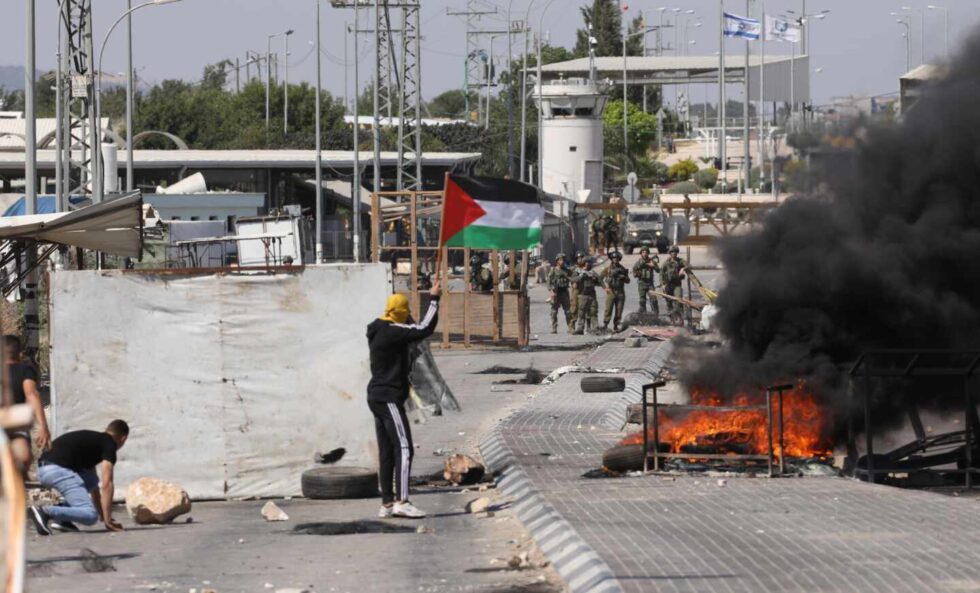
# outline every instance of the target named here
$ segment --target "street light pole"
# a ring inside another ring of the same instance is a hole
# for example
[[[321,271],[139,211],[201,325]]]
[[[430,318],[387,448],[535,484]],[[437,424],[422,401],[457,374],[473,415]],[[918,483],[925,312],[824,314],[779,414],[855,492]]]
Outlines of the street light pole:
[[[131,8],[132,10],[132,0],[127,0],[127,57],[127,67],[126,132],[127,159],[126,172],[126,188],[128,192],[134,190],[134,162],[133,147],[134,101],[133,58],[132,19]]]
[[[102,63],[106,46],[110,36],[117,26],[134,12],[143,8],[156,5],[160,5],[178,2],[182,0],[152,0],[128,9],[109,28],[103,40],[99,53],[97,76],[95,109],[96,115],[94,125],[97,131],[96,138],[96,143],[92,148],[92,162],[97,165],[93,167],[93,192],[95,196],[95,202],[101,202],[104,198],[104,180],[103,161],[101,145],[102,132],[101,125],[101,106],[102,74],[103,70]],[[132,153],[131,147],[127,146],[128,152]],[[131,129],[131,121],[127,125]],[[130,77],[132,69],[130,65]]]
[[[924,53],[926,42],[924,27],[924,11],[910,6],[901,6],[902,10],[908,11],[910,13],[917,14],[920,24],[920,64],[925,64]]]
[[[940,10],[943,12],[944,26],[944,54],[945,58],[949,59],[949,47],[948,10],[946,7],[935,5],[929,5],[926,7],[930,10]]]
[[[31,215],[36,213],[37,189],[36,185],[37,177],[37,160],[35,91],[36,79],[36,35],[35,0],[26,0],[26,58],[24,78],[25,124],[25,213]],[[34,250],[28,249],[29,254]]]
[[[906,73],[911,72],[911,38],[910,31],[911,27],[909,22],[908,22],[900,18],[896,20],[896,22],[906,28],[905,29],[904,37],[906,38]]]
[[[527,93],[526,89],[527,83],[527,64],[529,23],[530,12],[533,6],[535,0],[530,0],[527,8],[523,25],[524,33],[524,41],[522,67],[521,100],[521,132],[520,165],[521,169],[519,178],[521,182],[526,181],[526,106]]]
[[[538,40],[537,65],[537,84],[538,106],[538,160],[537,175],[538,187],[543,189],[543,79],[542,63],[543,59],[542,44],[542,39],[540,36]],[[546,14],[554,0],[548,0],[539,18],[539,28],[538,26],[539,37],[543,32],[543,20]],[[559,234],[563,241],[563,232]]]
[[[285,32],[284,39],[284,58],[285,62],[284,67],[284,129],[284,135],[288,134],[288,84],[288,58],[289,54],[288,49],[288,41],[289,37],[293,32],[293,30],[289,30]]]
[[[315,114],[315,179],[316,183],[315,194],[315,234],[316,238],[315,249],[315,263],[323,263],[322,211],[322,170],[321,121],[321,30],[320,22],[321,12],[321,0],[314,0],[316,7],[316,65]],[[345,55],[346,53],[346,34],[345,36]],[[346,60],[345,62],[345,76],[346,74]],[[346,93],[346,80],[345,82],[345,95]]]

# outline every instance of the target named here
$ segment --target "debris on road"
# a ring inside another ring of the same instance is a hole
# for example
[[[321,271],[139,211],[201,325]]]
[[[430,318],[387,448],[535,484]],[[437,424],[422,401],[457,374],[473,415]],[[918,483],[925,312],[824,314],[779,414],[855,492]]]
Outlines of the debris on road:
[[[486,511],[490,508],[491,502],[489,498],[485,497],[481,497],[467,503],[466,507],[467,513],[476,514]]]
[[[638,348],[643,347],[646,343],[646,339],[642,337],[636,336],[633,336],[625,338],[624,343],[625,347],[630,348]]]
[[[262,516],[268,521],[272,522],[281,521],[288,521],[289,517],[285,512],[272,501],[269,501],[262,507],[261,512]]]
[[[346,449],[342,447],[340,448],[336,448],[324,454],[317,452],[314,455],[314,461],[319,464],[331,464],[340,461],[346,453]]]
[[[483,464],[469,456],[461,454],[455,454],[446,459],[444,466],[443,477],[452,484],[459,485],[465,485],[474,484],[480,481],[485,474],[485,468]]]
[[[126,492],[125,503],[130,516],[138,525],[171,523],[175,517],[191,512],[191,503],[188,493],[179,486],[175,484],[152,478],[141,478],[130,484]]]
[[[115,572],[117,570],[111,557],[103,557],[92,550],[88,548],[83,548],[81,552],[83,570],[87,573]]]
[[[530,564],[528,557],[528,552],[524,551],[519,554],[515,555],[510,558],[508,562],[508,566],[513,569],[521,569],[528,568]]]

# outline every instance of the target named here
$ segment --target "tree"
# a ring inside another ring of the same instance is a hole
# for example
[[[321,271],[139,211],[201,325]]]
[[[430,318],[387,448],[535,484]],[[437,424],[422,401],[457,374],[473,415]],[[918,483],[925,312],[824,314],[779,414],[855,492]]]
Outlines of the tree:
[[[670,167],[668,173],[670,178],[675,181],[686,181],[691,179],[698,171],[698,166],[692,159],[686,159],[676,163]]]
[[[466,118],[466,112],[467,98],[465,93],[459,89],[454,89],[444,92],[437,96],[427,103],[427,111],[433,117],[458,118]],[[472,94],[470,98],[471,103],[475,104],[474,97]]]
[[[576,36],[575,57],[587,57],[589,53],[589,27],[591,24],[591,35],[595,40],[595,52],[597,56],[622,56],[622,11],[615,0],[594,0],[591,6],[586,6],[579,8],[586,27],[577,30]],[[643,47],[641,36],[631,36],[627,42],[627,55],[642,55]],[[642,26],[642,18],[636,18],[629,27],[630,33],[639,31]]]
[[[645,113],[635,103],[629,102],[628,107],[627,131],[631,156],[643,156],[657,136],[657,119],[655,115]],[[607,156],[621,156],[623,152],[623,100],[615,100],[608,103],[603,116],[604,128],[604,151]]]

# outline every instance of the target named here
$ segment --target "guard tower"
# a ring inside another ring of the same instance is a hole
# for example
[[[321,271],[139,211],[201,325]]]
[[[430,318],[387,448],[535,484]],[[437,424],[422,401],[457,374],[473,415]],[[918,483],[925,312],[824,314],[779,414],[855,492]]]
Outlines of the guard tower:
[[[542,114],[542,187],[545,192],[563,196],[581,203],[602,201],[603,180],[603,122],[602,117],[607,98],[595,83],[582,78],[573,78],[565,80],[557,80],[541,86],[534,95]]]

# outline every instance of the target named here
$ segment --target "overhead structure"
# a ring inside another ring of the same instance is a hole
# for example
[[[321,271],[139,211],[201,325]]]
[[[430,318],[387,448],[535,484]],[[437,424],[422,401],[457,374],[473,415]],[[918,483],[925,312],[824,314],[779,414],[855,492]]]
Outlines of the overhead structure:
[[[397,190],[421,190],[422,176],[422,164],[419,158],[421,151],[421,91],[420,0],[330,0],[333,8],[348,8],[374,10],[375,68],[373,99],[373,112],[374,187],[376,191],[381,191],[381,131],[383,122],[390,122],[393,117],[398,119],[398,150]],[[401,8],[401,29],[392,27],[393,11]]]
[[[96,174],[98,160],[96,151],[100,149],[101,126],[97,125],[94,78],[95,73],[92,34],[92,13],[91,0],[61,0],[60,31],[61,45],[59,49],[60,59],[56,81],[61,124],[56,143],[57,159],[61,182],[58,192],[59,210],[67,209],[67,196],[90,193],[101,196],[102,175]]]

